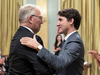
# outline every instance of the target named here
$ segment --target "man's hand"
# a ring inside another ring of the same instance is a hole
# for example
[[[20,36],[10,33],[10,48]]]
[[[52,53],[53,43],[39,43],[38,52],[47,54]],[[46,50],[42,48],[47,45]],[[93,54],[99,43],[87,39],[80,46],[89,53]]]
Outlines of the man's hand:
[[[100,54],[97,55],[97,59],[100,63]]]
[[[5,61],[4,63],[5,59],[4,57],[2,58],[0,58],[0,65],[5,65]]]
[[[98,57],[100,61],[100,56],[97,51],[97,49],[93,50],[95,51],[88,51],[88,54],[94,57],[94,59],[98,59]]]
[[[41,45],[37,42],[36,37],[36,35],[34,35],[33,38],[28,37],[24,37],[20,39],[21,44],[24,45],[28,46],[29,47],[37,50],[38,51],[37,47],[39,46],[37,45]]]

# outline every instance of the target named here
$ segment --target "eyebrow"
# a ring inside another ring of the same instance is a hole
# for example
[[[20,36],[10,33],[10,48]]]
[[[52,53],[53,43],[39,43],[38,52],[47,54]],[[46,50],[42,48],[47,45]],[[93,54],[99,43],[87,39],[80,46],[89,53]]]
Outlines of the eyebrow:
[[[61,21],[62,19],[61,18],[57,19]]]

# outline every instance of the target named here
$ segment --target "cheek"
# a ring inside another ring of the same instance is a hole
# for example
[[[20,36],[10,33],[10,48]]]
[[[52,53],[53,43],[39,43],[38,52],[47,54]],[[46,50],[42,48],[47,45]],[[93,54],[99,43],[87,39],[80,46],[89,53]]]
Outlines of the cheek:
[[[61,26],[64,27],[65,27],[65,22],[61,22]]]
[[[35,26],[37,27],[39,25],[39,21],[37,21],[39,20],[35,21]]]
[[[63,23],[62,26],[64,29],[67,28],[67,24],[65,23]]]

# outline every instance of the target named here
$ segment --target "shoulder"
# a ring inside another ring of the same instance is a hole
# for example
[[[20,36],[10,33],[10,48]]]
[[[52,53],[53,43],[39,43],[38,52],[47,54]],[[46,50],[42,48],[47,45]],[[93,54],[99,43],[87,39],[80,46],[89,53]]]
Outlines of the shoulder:
[[[73,34],[69,36],[68,40],[71,41],[82,41],[82,40],[78,32],[77,32],[73,33]]]
[[[82,40],[79,34],[78,33],[77,31],[76,33],[75,33],[68,37],[67,42],[66,40],[66,44],[72,44],[75,46],[80,46],[84,47],[83,41]],[[67,45],[67,46],[68,46],[69,45]]]

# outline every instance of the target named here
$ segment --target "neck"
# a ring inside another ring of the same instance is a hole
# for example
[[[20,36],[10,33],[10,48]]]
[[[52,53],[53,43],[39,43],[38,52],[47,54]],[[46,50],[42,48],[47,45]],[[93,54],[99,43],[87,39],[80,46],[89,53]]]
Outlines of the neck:
[[[34,35],[35,33],[32,29],[33,28],[29,26],[32,26],[28,23],[21,23],[20,26],[25,26],[29,28],[34,32]]]
[[[22,26],[26,26],[26,27],[30,28],[28,23],[23,23],[19,24]]]
[[[60,39],[58,42],[59,43],[61,43]]]
[[[71,33],[77,30],[74,28],[69,30],[64,34],[66,36]]]

